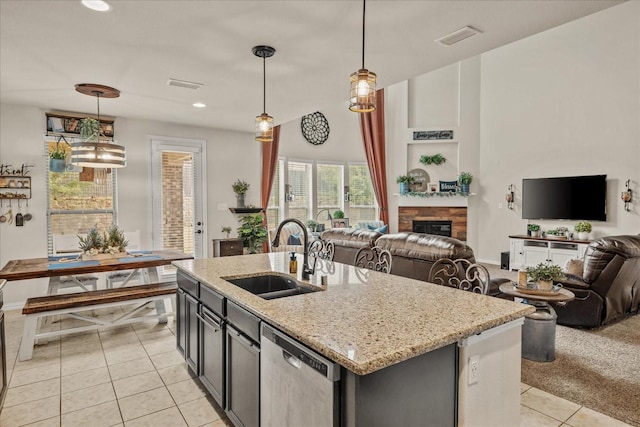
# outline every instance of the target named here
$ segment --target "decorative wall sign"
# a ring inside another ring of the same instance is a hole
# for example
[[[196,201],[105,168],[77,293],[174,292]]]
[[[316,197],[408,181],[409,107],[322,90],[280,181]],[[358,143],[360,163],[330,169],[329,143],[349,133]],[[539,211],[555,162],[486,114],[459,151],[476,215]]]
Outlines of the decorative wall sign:
[[[413,177],[413,183],[409,187],[410,191],[415,192],[423,192],[428,190],[428,184],[430,179],[429,175],[425,170],[421,169],[414,169],[408,172],[409,176]]]
[[[453,130],[441,130],[437,131],[413,131],[413,140],[444,140],[449,139],[449,140],[453,139]]]
[[[328,122],[325,116],[321,112],[316,112],[311,114],[303,116],[301,120],[301,130],[304,137],[309,143],[316,145],[322,144],[328,139],[330,130]]]
[[[439,191],[442,192],[456,192],[457,190],[457,181],[439,181]]]

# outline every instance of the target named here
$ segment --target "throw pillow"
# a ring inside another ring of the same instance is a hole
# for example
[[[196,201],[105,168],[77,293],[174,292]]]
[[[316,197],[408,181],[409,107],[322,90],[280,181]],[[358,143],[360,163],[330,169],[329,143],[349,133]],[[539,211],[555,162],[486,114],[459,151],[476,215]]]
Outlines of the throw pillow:
[[[568,274],[569,274],[581,277],[583,276],[583,260],[579,259],[571,259],[567,260],[564,266],[564,271]]]
[[[288,245],[301,245],[300,233],[296,233],[298,234],[292,234],[288,237],[287,244]]]
[[[375,229],[375,230],[383,234],[387,234],[388,232],[388,225],[384,225],[384,226]]]

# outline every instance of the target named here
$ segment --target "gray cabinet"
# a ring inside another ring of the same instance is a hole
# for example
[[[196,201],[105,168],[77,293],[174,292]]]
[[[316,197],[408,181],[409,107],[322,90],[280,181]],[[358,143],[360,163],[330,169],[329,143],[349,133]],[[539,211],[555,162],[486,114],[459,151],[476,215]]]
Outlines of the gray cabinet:
[[[183,355],[187,364],[192,371],[197,374],[199,371],[198,359],[199,353],[199,320],[197,316],[198,312],[199,284],[196,280],[185,274],[179,271],[177,274],[178,287],[176,300],[177,306],[177,348]]]
[[[226,410],[229,417],[235,426],[250,427],[256,427],[260,425],[260,355],[259,332],[260,319],[232,302],[227,301],[226,356],[226,377],[227,381],[226,394]]]
[[[200,347],[200,364],[199,379],[212,396],[223,409],[225,406],[225,322],[222,317],[223,311],[223,305],[219,305],[220,311],[213,311],[205,304],[207,293],[216,294],[204,288],[201,289],[202,304],[200,306],[200,337],[199,341]],[[220,303],[224,302],[223,298],[219,296]]]

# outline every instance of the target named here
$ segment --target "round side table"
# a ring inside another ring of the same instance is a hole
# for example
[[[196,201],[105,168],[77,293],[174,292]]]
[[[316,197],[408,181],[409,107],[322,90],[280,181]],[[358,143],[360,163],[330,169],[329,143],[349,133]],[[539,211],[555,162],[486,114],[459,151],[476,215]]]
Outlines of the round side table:
[[[574,299],[575,295],[571,291],[561,288],[555,293],[528,292],[517,288],[514,283],[506,283],[499,286],[500,291],[505,294],[523,299],[523,302],[532,305],[536,307],[536,312],[526,316],[522,331],[522,357],[529,360],[544,362],[550,362],[555,360],[555,334],[557,315],[555,311],[549,304],[549,302],[565,303]]]

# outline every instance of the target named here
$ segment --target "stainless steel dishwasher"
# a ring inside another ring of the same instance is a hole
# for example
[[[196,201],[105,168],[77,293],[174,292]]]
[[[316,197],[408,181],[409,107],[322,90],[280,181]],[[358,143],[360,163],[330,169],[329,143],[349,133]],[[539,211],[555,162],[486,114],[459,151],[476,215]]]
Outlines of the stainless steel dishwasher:
[[[261,364],[260,384],[261,406],[261,425],[265,427],[304,426],[309,427],[338,426],[340,417],[339,390],[340,367],[281,332],[263,323],[260,358]]]

